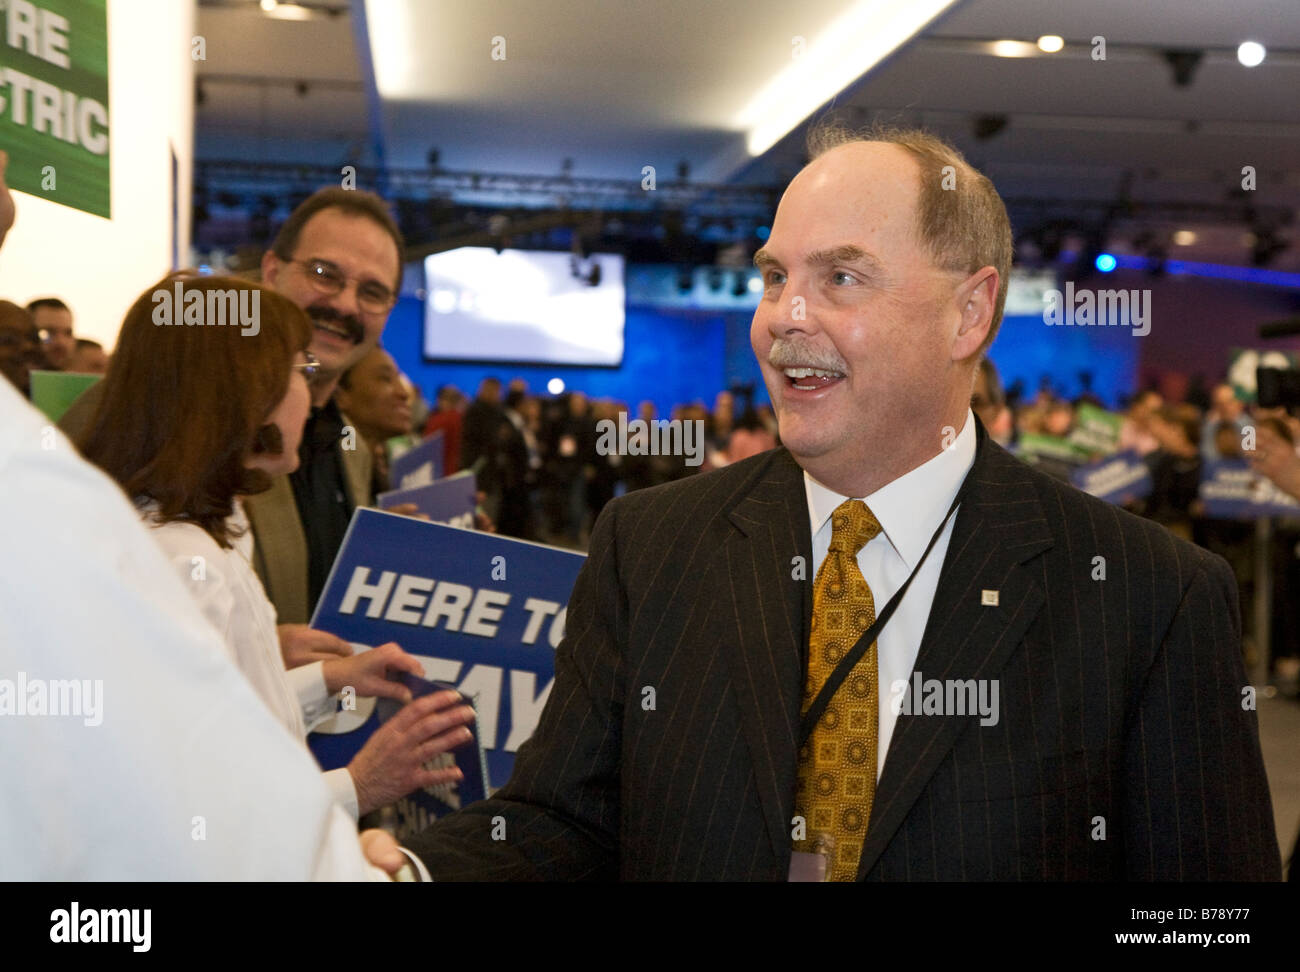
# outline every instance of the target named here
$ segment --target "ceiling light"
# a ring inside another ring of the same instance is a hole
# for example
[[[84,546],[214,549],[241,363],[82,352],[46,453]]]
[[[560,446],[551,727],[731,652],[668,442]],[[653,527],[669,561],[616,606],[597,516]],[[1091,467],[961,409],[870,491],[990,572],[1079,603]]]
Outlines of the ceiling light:
[[[276,2],[276,0],[262,0],[262,8],[267,15],[274,19],[290,21],[305,21],[313,19],[315,12],[312,8],[293,2]]]
[[[761,155],[823,105],[888,57],[953,4],[956,0],[915,0],[903,5],[893,0],[861,0],[817,36],[800,56],[774,75],[734,117],[732,125],[747,132],[746,147],[752,156]]]
[[[1172,240],[1176,245],[1183,246],[1189,246],[1194,244],[1197,240],[1197,235],[1194,231],[1188,230],[1178,230],[1172,235]]]
[[[1038,38],[1037,42],[1037,46],[1039,50],[1045,53],[1056,53],[1063,49],[1064,45],[1064,41],[1062,37],[1058,35],[1043,35]]]
[[[1237,52],[1237,58],[1242,65],[1248,67],[1258,66],[1265,58],[1266,50],[1262,44],[1254,41],[1246,41],[1239,45]]]
[[[1000,57],[1015,58],[1036,56],[1039,50],[1037,45],[1023,41],[1004,39],[990,42],[987,47],[990,53]]]
[[[415,62],[410,38],[416,35],[411,7],[407,2],[365,0],[365,18],[371,46],[371,55],[376,85],[382,98],[389,100],[412,99],[418,89],[419,69]]]

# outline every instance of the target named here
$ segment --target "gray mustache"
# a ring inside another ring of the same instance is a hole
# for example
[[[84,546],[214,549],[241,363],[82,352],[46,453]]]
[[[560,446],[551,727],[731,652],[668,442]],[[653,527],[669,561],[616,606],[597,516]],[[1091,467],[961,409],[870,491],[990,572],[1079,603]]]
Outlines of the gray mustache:
[[[847,371],[845,363],[836,357],[828,356],[824,351],[788,342],[776,340],[769,351],[769,363],[775,368],[780,369],[799,366],[843,373]]]

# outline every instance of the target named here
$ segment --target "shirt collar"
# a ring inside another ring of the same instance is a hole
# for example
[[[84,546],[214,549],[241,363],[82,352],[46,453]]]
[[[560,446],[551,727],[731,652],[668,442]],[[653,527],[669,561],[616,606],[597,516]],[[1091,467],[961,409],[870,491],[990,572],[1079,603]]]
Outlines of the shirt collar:
[[[880,523],[884,534],[909,569],[915,566],[942,520],[973,463],[976,449],[976,435],[973,413],[968,409],[965,423],[952,445],[921,465],[894,480],[862,499]],[[811,530],[813,537],[824,527],[835,509],[849,497],[837,493],[816,480],[805,470],[804,475]]]

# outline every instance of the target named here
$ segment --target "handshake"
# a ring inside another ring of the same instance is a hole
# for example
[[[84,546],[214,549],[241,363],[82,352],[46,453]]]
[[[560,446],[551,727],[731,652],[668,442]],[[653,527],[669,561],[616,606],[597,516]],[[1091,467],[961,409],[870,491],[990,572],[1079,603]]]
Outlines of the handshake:
[[[321,661],[327,689],[332,696],[348,687],[359,697],[388,698],[403,704],[399,712],[377,729],[347,766],[356,791],[358,810],[362,816],[421,788],[460,781],[464,775],[456,766],[432,770],[424,768],[435,757],[465,744],[473,737],[468,725],[474,720],[475,712],[456,691],[439,691],[412,701],[410,690],[390,676],[403,672],[422,677],[425,673],[420,661],[392,642],[354,656],[351,644],[336,636],[301,625],[283,625],[279,628],[281,651],[286,670]],[[381,830],[367,830],[361,834],[361,847],[368,861],[393,876],[407,862],[393,837]]]

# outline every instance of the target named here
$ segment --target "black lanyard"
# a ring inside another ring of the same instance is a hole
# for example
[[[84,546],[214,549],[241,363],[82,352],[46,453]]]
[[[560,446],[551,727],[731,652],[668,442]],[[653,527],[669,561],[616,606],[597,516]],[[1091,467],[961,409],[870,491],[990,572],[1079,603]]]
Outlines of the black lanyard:
[[[802,717],[800,731],[800,747],[805,743],[836,692],[859,661],[866,653],[894,612],[963,498],[969,471],[947,513],[929,542],[920,560],[909,576],[853,647],[841,660],[826,680],[812,704]]]

